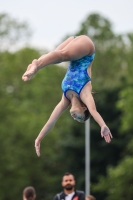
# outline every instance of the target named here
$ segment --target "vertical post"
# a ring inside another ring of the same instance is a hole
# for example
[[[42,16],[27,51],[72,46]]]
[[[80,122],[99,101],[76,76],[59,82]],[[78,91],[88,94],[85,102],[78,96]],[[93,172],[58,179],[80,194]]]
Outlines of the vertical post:
[[[85,123],[85,194],[86,196],[90,194],[90,119],[88,119]]]

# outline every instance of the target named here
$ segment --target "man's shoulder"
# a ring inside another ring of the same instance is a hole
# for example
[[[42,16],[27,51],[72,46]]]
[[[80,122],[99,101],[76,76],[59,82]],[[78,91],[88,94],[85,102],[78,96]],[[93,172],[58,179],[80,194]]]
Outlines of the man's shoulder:
[[[63,195],[64,197],[65,193],[63,191],[61,192],[55,195],[59,196],[62,196]]]
[[[85,195],[84,191],[80,190],[75,190],[75,195],[74,193],[73,199],[77,200],[74,198],[77,196],[80,198],[84,199]],[[63,199],[61,200],[65,199],[66,194],[62,191],[62,192],[56,194],[54,198],[54,200],[60,200]]]
[[[73,196],[73,200],[85,200],[85,195],[84,191],[80,190],[75,190],[75,195]]]
[[[75,190],[75,193],[80,194],[84,194],[84,191],[80,190]]]
[[[65,194],[62,190],[62,192],[56,194],[54,198],[56,200],[60,200],[62,196],[63,198],[65,195]]]

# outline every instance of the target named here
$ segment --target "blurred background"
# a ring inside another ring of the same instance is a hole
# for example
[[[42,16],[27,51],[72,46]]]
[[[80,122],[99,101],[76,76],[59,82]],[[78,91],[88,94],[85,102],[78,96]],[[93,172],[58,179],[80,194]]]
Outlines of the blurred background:
[[[37,192],[37,200],[49,200],[53,199],[54,195],[62,190],[61,183],[61,179],[64,172],[68,171],[74,174],[76,179],[76,188],[80,190],[85,190],[85,125],[77,122],[70,118],[69,110],[63,114],[51,131],[42,142],[41,147],[41,157],[37,158],[34,147],[34,142],[36,137],[47,120],[55,106],[61,98],[61,82],[67,69],[63,64],[57,65],[52,65],[42,70],[29,82],[24,83],[21,78],[27,67],[32,60],[53,49],[61,42],[68,37],[72,35],[79,35],[84,34],[89,36],[95,44],[96,48],[96,56],[93,64],[92,75],[93,92],[97,92],[94,97],[97,105],[97,109],[102,116],[109,127],[114,137],[111,143],[108,145],[100,135],[100,129],[96,122],[91,117],[90,122],[91,142],[90,146],[91,152],[91,186],[90,184],[91,193],[99,200],[132,200],[133,192],[133,130],[133,80],[132,76],[133,72],[133,14],[132,10],[133,6],[133,1],[108,0],[94,1],[90,2],[86,0],[79,2],[67,0],[66,2],[59,0],[46,2],[41,0],[35,1],[0,0],[0,67],[1,71],[0,76],[0,139],[1,143],[0,148],[0,198],[3,200],[8,200],[16,198],[22,200],[22,191],[26,186],[31,185],[35,187]]]

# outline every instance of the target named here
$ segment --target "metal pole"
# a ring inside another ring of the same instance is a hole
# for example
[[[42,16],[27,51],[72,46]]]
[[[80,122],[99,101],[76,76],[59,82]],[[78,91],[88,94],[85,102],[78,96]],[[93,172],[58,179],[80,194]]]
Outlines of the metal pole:
[[[90,194],[90,119],[88,119],[85,123],[85,192],[86,196]]]

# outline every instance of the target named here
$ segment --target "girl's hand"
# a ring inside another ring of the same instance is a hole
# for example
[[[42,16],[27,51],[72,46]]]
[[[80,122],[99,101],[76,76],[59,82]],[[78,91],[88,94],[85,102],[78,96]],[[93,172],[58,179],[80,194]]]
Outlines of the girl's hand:
[[[40,142],[37,138],[35,141],[35,148],[37,156],[40,157]]]
[[[32,63],[33,64],[28,65],[26,72],[23,74],[22,79],[23,81],[27,81],[31,79],[38,70],[37,67],[37,60],[33,60]]]
[[[106,125],[105,125],[101,127],[101,136],[104,137],[105,141],[108,143],[112,142],[111,141],[111,137],[112,139],[113,137],[109,129]]]

